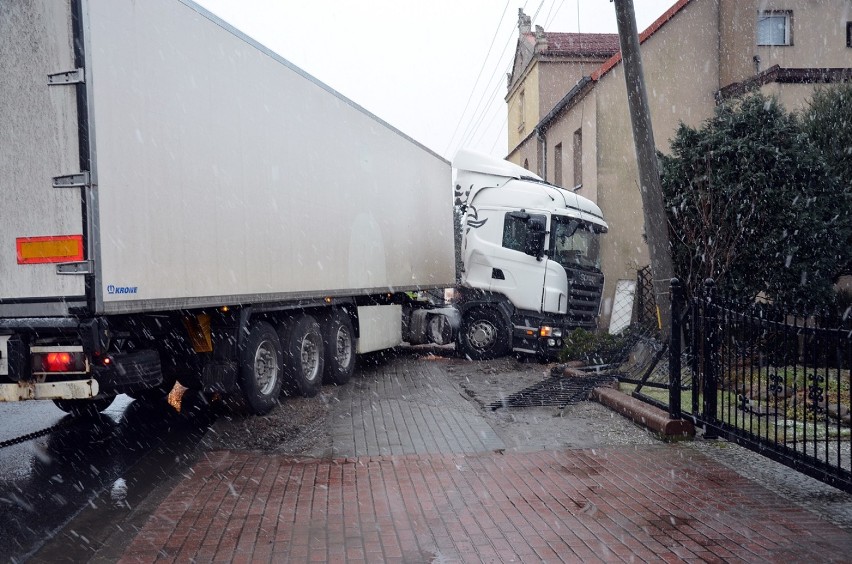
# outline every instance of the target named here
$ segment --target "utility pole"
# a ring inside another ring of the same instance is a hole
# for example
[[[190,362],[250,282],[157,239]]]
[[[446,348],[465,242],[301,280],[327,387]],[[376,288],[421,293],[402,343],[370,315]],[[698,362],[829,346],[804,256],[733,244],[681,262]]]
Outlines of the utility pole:
[[[629,109],[639,173],[640,187],[643,206],[645,232],[649,248],[654,292],[660,318],[663,343],[669,339],[671,324],[671,306],[668,294],[670,281],[674,276],[663,197],[643,70],[633,0],[614,0],[626,84]]]

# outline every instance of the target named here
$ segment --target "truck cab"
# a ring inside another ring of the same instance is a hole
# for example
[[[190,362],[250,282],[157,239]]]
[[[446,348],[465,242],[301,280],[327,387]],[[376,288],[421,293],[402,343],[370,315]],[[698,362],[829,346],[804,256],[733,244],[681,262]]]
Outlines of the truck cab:
[[[460,232],[459,266],[460,274],[455,305],[462,317],[457,342],[461,351],[472,358],[490,358],[514,351],[552,357],[561,349],[567,332],[576,327],[594,328],[597,322],[604,279],[600,266],[600,237],[608,228],[599,206],[573,192],[553,185],[515,164],[464,149],[455,157],[457,226]]]

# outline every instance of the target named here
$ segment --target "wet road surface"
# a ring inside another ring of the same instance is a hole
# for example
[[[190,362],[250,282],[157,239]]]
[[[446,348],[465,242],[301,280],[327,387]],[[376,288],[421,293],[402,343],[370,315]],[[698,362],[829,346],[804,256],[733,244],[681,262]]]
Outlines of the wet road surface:
[[[0,404],[0,442],[59,424],[50,434],[0,449],[0,553],[3,561],[25,561],[86,507],[106,510],[129,507],[129,499],[143,498],[174,465],[181,462],[213,421],[212,409],[185,409],[180,414],[164,401],[152,402],[133,401],[126,396],[119,396],[110,408],[96,418],[75,419],[66,415],[48,401]],[[133,469],[145,465],[149,466],[144,473],[133,473]],[[81,534],[79,545],[84,548],[87,543],[85,534]],[[69,553],[66,558],[79,561]],[[76,531],[62,531],[73,536]]]

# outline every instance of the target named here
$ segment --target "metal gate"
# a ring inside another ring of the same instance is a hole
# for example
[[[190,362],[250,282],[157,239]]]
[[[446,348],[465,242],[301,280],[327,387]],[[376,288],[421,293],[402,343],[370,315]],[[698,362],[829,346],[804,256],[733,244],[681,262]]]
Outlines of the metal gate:
[[[672,336],[669,359],[669,410],[672,417],[688,417],[704,429],[705,437],[721,437],[744,446],[845,491],[852,492],[852,431],[850,427],[852,376],[852,324],[849,319],[820,313],[787,310],[768,304],[743,304],[719,297],[711,280],[693,299],[685,299],[680,284],[672,280]],[[691,377],[691,386],[684,388],[681,384]]]

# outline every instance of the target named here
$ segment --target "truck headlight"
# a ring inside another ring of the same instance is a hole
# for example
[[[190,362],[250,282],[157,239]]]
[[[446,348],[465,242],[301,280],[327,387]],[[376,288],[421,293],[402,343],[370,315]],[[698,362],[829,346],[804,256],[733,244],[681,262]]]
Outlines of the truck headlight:
[[[562,328],[556,328],[548,326],[541,326],[539,332],[541,337],[562,337]]]

